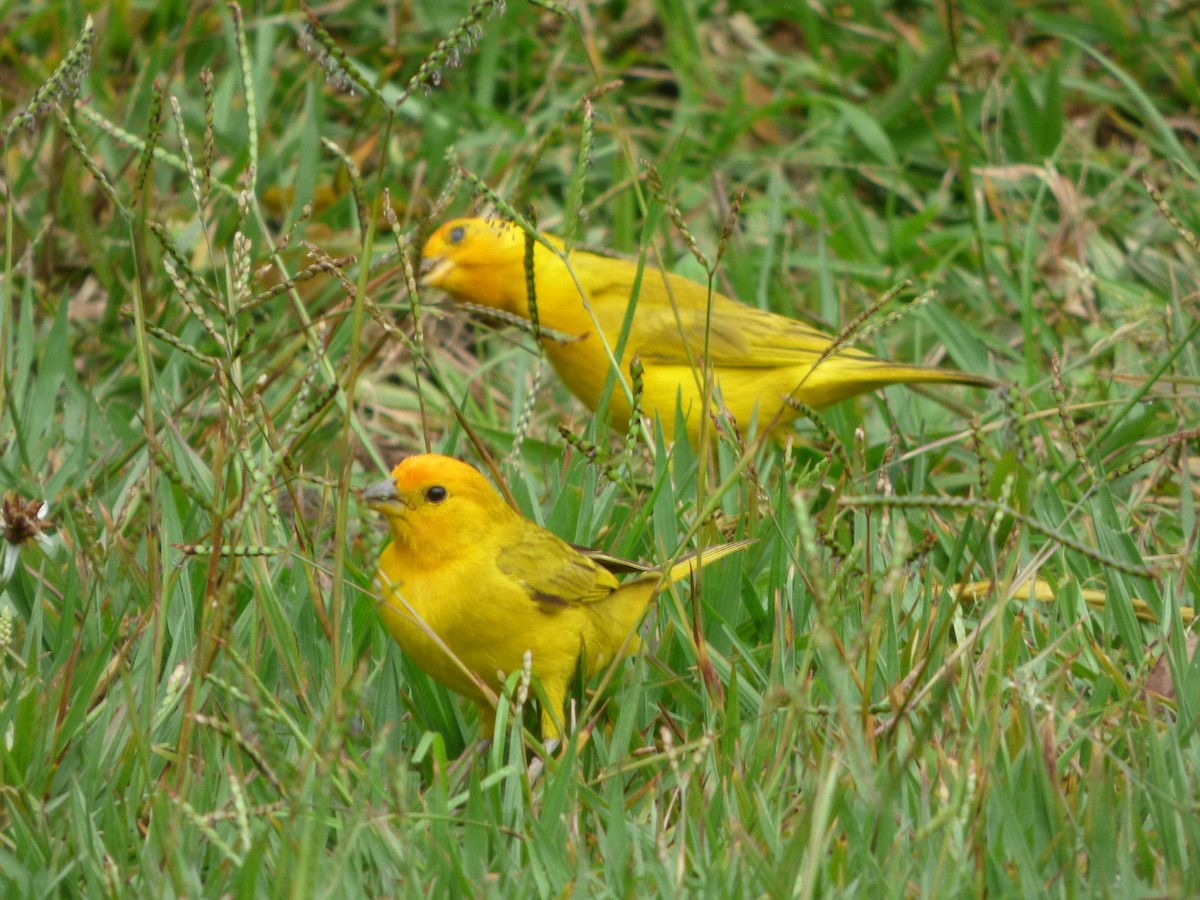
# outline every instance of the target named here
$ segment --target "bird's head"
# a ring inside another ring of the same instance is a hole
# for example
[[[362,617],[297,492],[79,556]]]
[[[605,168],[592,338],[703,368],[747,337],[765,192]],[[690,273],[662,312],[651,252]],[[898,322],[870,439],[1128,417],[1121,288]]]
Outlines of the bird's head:
[[[449,221],[432,234],[423,248],[420,270],[422,286],[439,288],[456,300],[465,301],[520,314],[524,308],[526,293],[524,270],[525,240],[523,228],[504,220],[496,219],[467,218]]]
[[[470,465],[448,457],[435,454],[421,454],[405,458],[394,469],[389,478],[365,489],[362,496],[369,506],[383,515],[396,542],[412,552],[432,558],[459,555],[466,546],[479,540],[513,513],[482,475]]]

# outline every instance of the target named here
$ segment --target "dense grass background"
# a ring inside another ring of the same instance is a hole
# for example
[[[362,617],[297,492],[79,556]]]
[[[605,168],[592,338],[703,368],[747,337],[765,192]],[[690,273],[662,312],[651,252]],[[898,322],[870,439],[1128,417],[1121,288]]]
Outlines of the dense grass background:
[[[564,894],[1193,895],[1200,891],[1200,666],[1189,661],[1187,627],[1197,591],[1198,253],[1196,238],[1200,12],[1185,3],[691,2],[687,0],[486,5],[419,2],[320,6],[320,33],[294,5],[266,3],[235,16],[227,6],[0,2],[0,110],[5,127],[0,490],[8,500],[0,605],[0,876],[5,896],[148,895]],[[1012,385],[1004,391],[894,389],[839,406],[747,460],[731,441],[703,461],[687,447],[625,448],[561,389],[518,332],[481,326],[421,295],[417,330],[402,261],[432,222],[480,207],[481,184],[522,212],[534,200],[542,226],[699,276],[700,270],[646,182],[647,161],[710,258],[738,187],[747,190],[718,281],[731,295],[836,329],[905,277],[937,300],[868,340],[880,354],[990,373]],[[376,620],[368,588],[382,528],[353,496],[402,454],[428,447],[493,465],[525,513],[570,540],[664,561],[697,520],[704,540],[756,536],[752,550],[706,572],[700,589],[664,595],[646,623],[647,651],[575,697],[584,731],[532,778],[515,720],[479,759],[475,714],[404,661]],[[558,436],[560,422],[603,449],[613,480]],[[31,538],[42,500],[54,529]]]

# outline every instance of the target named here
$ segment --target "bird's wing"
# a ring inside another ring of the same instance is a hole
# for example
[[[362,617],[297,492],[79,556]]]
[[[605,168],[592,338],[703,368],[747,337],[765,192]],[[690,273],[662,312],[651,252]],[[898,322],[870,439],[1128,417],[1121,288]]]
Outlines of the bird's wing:
[[[680,337],[685,338],[694,360],[704,353],[706,328],[712,362],[717,366],[743,368],[769,368],[813,365],[831,344],[834,338],[795,319],[745,305],[717,292],[712,299],[711,325],[707,324],[709,300],[707,287],[690,279],[648,268],[643,273],[628,349],[638,353],[643,362],[661,365],[689,365],[689,356]],[[587,286],[592,309],[610,342],[616,342],[627,312],[636,272],[635,264],[581,253],[575,268],[582,283]],[[875,361],[875,357],[854,348],[838,351],[839,358],[854,357],[861,361]]]
[[[576,604],[591,603],[605,598],[620,585],[612,574],[555,536],[540,529],[531,529],[520,542],[505,547],[496,560],[499,570],[521,585],[530,598],[549,612]]]
[[[709,351],[715,365],[744,368],[770,368],[784,366],[812,365],[832,343],[831,337],[798,321],[749,307],[732,305],[728,300],[714,309],[709,332]],[[643,310],[639,307],[634,328],[635,348],[644,362],[685,366],[688,361],[680,338],[682,334],[695,357],[702,355],[705,345],[706,313],[704,309],[681,308],[678,315],[669,307],[654,306]],[[866,358],[861,351],[850,349],[840,353]]]

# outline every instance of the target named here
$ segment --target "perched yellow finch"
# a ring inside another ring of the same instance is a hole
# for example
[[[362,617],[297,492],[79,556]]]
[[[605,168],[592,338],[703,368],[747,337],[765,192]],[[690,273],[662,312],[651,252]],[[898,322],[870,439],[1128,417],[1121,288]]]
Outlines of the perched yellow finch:
[[[377,580],[383,622],[405,653],[428,675],[471,700],[479,707],[485,737],[492,734],[495,715],[481,684],[495,690],[506,675],[521,668],[525,651],[531,651],[533,671],[540,679],[549,702],[542,712],[542,738],[556,738],[565,698],[582,654],[586,654],[587,678],[603,670],[624,647],[630,652],[639,646],[634,631],[649,603],[664,586],[749,544],[746,540],[710,548],[665,570],[648,569],[621,584],[604,564],[609,558],[588,555],[512,510],[474,467],[447,457],[430,454],[410,456],[397,465],[388,479],[364,490],[363,499],[384,516],[393,539],[381,556]],[[617,570],[644,569],[629,563]]]

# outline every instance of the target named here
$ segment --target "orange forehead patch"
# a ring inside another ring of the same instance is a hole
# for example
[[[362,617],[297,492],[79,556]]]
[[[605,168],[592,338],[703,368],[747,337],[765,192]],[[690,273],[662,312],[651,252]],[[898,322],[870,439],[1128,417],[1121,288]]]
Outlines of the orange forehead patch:
[[[394,469],[392,475],[400,492],[436,483],[449,482],[459,484],[478,481],[482,478],[475,469],[468,465],[452,458],[434,454],[420,454],[406,457]]]

